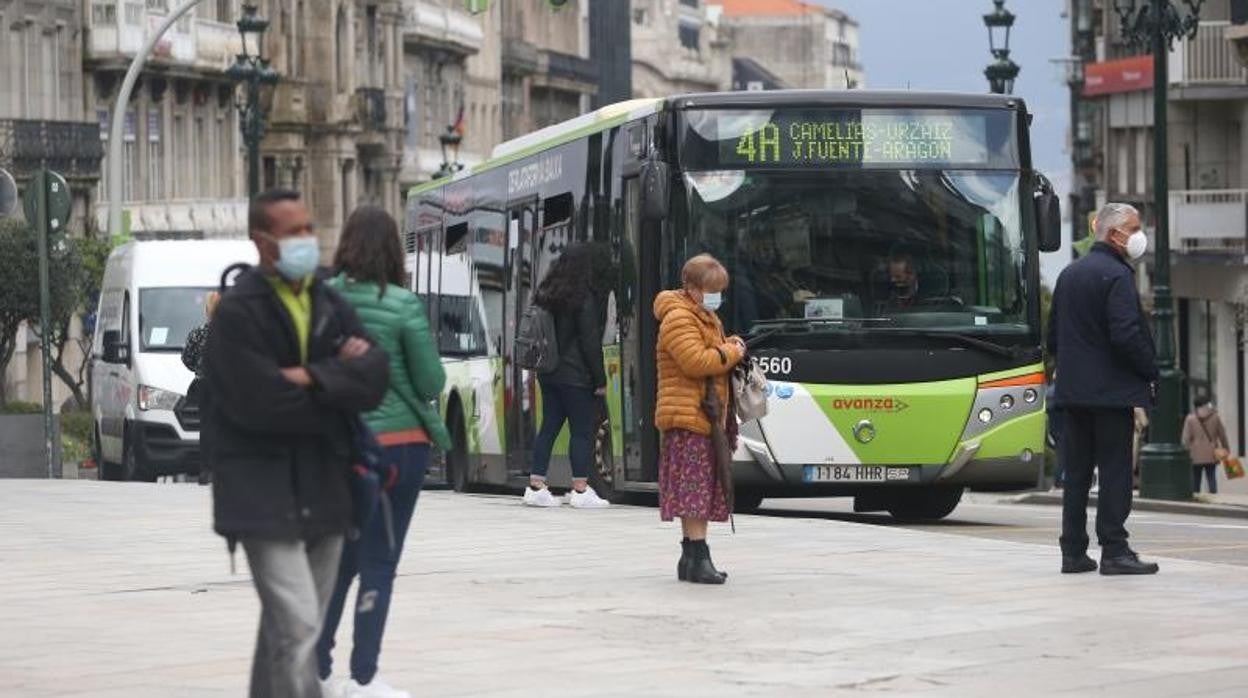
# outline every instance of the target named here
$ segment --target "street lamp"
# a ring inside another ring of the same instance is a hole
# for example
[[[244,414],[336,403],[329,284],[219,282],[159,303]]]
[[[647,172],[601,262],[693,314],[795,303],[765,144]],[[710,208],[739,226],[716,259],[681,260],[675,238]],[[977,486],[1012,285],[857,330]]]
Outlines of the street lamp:
[[[1153,282],[1159,380],[1149,443],[1142,448],[1140,462],[1141,496],[1161,499],[1186,500],[1192,497],[1192,481],[1189,455],[1180,442],[1180,424],[1183,412],[1181,401],[1181,376],[1175,365],[1173,298],[1170,285],[1170,268],[1167,160],[1167,70],[1170,48],[1177,37],[1194,37],[1199,25],[1199,14],[1204,0],[1182,0],[1188,11],[1184,15],[1177,5],[1169,0],[1149,0],[1138,7],[1136,0],[1115,0],[1114,8],[1120,19],[1123,38],[1135,46],[1151,46],[1154,68],[1154,265]]]
[[[245,98],[239,106],[240,114],[240,130],[248,155],[248,195],[253,198],[260,192],[260,146],[265,134],[268,111],[261,98],[261,87],[276,85],[281,76],[270,65],[270,61],[264,57],[263,37],[269,26],[268,20],[258,16],[258,8],[253,3],[247,2],[242,5],[242,16],[236,24],[242,39],[242,52],[226,72],[228,78],[245,86]]]
[[[1010,35],[1016,16],[1004,8],[1005,0],[993,0],[995,7],[992,12],[983,16],[983,21],[989,32],[990,51],[995,60],[984,71],[985,77],[989,80],[991,92],[998,94],[1012,94],[1014,82],[1020,71],[1020,67],[1009,58],[1010,51],[1009,47]]]
[[[447,126],[446,131],[439,135],[439,140],[443,161],[440,169],[435,178],[439,179],[450,176],[463,169],[463,165],[458,162],[458,155],[459,147],[462,141],[462,135],[452,126]],[[448,159],[448,148],[450,152]]]

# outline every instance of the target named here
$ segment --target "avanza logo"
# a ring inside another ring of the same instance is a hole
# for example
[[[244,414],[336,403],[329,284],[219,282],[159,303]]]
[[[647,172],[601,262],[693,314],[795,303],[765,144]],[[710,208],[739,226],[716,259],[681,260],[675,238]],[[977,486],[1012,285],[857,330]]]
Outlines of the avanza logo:
[[[832,405],[834,410],[865,412],[899,412],[908,408],[908,404],[898,399],[891,397],[859,397],[855,398],[833,398]]]

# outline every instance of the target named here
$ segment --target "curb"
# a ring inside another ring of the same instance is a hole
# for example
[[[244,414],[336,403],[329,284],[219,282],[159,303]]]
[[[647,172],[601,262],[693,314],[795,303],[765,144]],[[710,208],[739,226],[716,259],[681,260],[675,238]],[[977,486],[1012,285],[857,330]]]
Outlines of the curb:
[[[1132,511],[1180,514],[1225,518],[1233,518],[1248,519],[1248,507],[1233,505],[1214,504],[1197,502],[1180,502],[1138,498],[1133,499]],[[1009,500],[1013,504],[1061,505],[1063,500],[1062,493],[1034,492],[1020,495]],[[1089,505],[1095,505],[1098,501],[1098,496],[1092,493],[1089,497]]]

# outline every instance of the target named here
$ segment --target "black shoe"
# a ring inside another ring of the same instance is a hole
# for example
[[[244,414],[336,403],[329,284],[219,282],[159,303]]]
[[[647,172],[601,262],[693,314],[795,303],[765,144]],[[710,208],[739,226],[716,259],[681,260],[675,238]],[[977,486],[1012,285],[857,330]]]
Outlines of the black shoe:
[[[709,549],[704,539],[689,542],[689,549],[691,557],[687,567],[687,581],[697,584],[709,584],[720,585],[726,581],[727,575],[716,570],[710,556]]]
[[[1063,556],[1061,570],[1062,574],[1076,574],[1096,571],[1099,567],[1095,561],[1085,554],[1078,557]]]
[[[1159,567],[1158,563],[1142,562],[1132,550],[1122,555],[1111,558],[1102,558],[1100,569],[1101,575],[1150,575],[1158,573]]]

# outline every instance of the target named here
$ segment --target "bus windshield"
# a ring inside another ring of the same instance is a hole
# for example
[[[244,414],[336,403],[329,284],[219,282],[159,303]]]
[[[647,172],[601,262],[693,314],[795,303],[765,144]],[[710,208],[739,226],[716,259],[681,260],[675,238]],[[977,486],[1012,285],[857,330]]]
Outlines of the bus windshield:
[[[1027,289],[1027,248],[1020,221],[1019,173],[1007,171],[906,169],[890,170],[749,171],[741,170],[686,172],[688,252],[708,251],[724,261],[733,277],[720,313],[732,331],[743,334],[799,332],[803,334],[892,333],[914,335],[916,330],[996,335],[1006,342],[1033,340]]]

